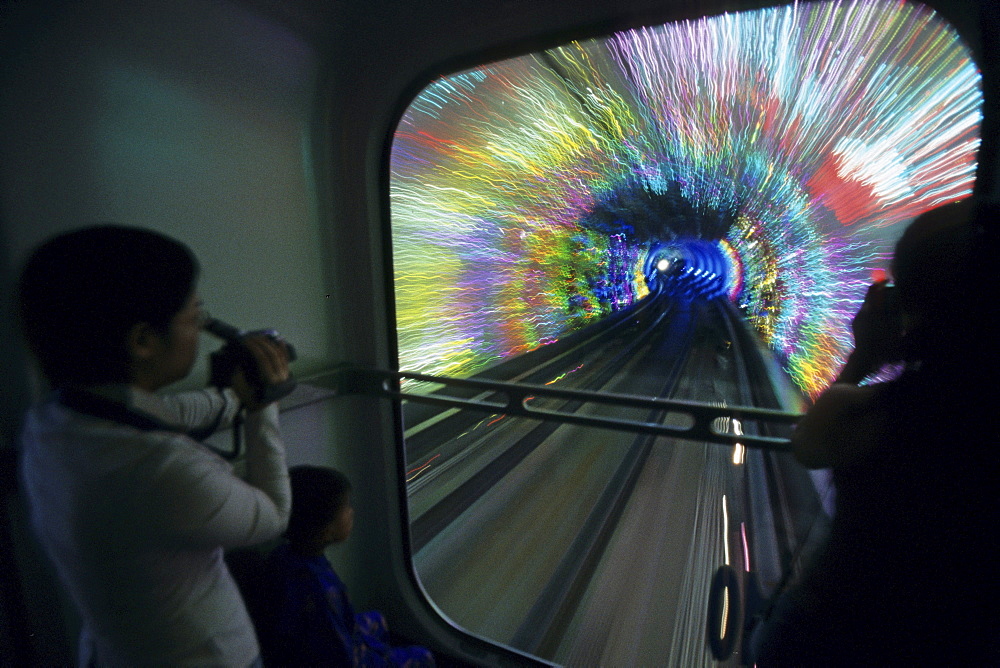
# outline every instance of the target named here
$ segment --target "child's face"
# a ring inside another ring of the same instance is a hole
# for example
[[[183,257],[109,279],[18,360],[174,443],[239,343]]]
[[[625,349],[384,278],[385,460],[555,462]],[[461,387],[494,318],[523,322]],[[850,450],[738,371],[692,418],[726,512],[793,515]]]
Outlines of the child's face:
[[[345,541],[350,535],[353,527],[354,511],[348,496],[344,504],[330,524],[328,528],[331,543],[337,543]]]

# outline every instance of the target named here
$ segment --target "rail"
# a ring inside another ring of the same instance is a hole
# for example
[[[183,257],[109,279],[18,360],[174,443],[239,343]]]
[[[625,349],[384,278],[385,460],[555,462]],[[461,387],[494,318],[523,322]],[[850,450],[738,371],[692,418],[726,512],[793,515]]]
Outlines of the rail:
[[[364,395],[436,405],[448,408],[460,408],[557,422],[728,445],[740,444],[747,447],[778,451],[791,451],[789,438],[753,433],[768,425],[787,429],[802,416],[778,410],[741,406],[718,406],[699,402],[645,397],[633,395],[564,389],[529,384],[438,376],[373,368],[348,367],[339,369],[328,376],[337,395]],[[684,424],[662,424],[624,418],[614,418],[533,407],[530,402],[541,399],[564,399],[599,406],[656,409],[687,418]],[[400,386],[404,379],[443,387],[430,392],[406,391]],[[442,392],[446,389],[479,390],[479,395],[472,397],[453,396]]]

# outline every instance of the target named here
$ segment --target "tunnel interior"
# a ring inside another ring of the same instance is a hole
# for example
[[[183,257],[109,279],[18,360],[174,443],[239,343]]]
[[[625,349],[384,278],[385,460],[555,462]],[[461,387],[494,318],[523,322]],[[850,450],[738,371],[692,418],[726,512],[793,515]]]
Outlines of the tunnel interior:
[[[394,134],[390,160],[391,234],[400,369],[464,377],[559,339],[660,291],[692,299],[724,297],[735,303],[797,387],[813,396],[829,383],[851,343],[850,321],[874,272],[887,268],[893,244],[907,223],[926,209],[972,194],[983,102],[980,73],[956,31],[930,8],[910,2],[806,2],[620,32],[443,76],[427,85],[408,106]]]

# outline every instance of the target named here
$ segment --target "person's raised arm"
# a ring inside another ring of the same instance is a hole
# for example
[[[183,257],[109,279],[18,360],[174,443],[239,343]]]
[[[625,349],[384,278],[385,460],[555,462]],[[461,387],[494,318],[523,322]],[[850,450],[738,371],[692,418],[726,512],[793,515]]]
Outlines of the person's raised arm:
[[[242,339],[241,343],[250,353],[257,365],[255,372],[249,374],[242,369],[237,370],[233,379],[232,388],[248,411],[252,413],[266,407],[259,398],[263,386],[278,386],[290,378],[288,349],[284,343],[276,340],[265,334],[250,334]]]
[[[238,479],[221,460],[192,455],[188,449],[179,449],[154,478],[149,495],[158,497],[152,510],[167,531],[183,541],[197,545],[220,545],[226,548],[248,546],[275,538],[284,530],[290,513],[291,495],[284,449],[280,436],[277,405],[273,402],[262,406],[257,400],[257,388],[248,383],[243,372],[237,372],[232,389],[248,409],[246,424],[246,480]],[[252,336],[247,338],[247,347],[258,365],[257,374],[265,383],[279,383],[288,378],[288,357],[283,345],[264,336]]]
[[[824,468],[849,464],[856,461],[872,450],[877,440],[878,421],[872,405],[875,390],[871,387],[858,387],[859,383],[886,363],[899,359],[901,328],[899,312],[893,301],[892,288],[884,281],[870,285],[863,304],[852,322],[855,347],[837,378],[818,398],[796,426],[791,438],[794,453],[799,462],[809,468]]]
[[[233,388],[247,409],[246,436],[247,440],[246,479],[248,483],[265,491],[276,504],[286,523],[290,511],[291,495],[288,478],[288,472],[278,425],[277,403],[262,404],[258,398],[260,394],[259,389],[250,385],[242,371],[237,371]],[[255,376],[266,385],[280,385],[290,378],[288,350],[284,344],[265,335],[249,335],[242,342],[250,351],[258,366]]]
[[[219,430],[231,427],[240,407],[240,399],[230,387],[222,389],[212,387],[202,389],[159,395],[160,401],[167,405],[184,427],[191,432],[208,428]]]

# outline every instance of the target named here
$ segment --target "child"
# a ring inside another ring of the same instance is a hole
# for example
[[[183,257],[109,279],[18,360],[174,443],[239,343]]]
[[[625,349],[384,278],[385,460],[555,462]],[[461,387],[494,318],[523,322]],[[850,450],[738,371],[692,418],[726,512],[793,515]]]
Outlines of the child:
[[[350,501],[350,483],[344,475],[332,468],[313,466],[295,466],[290,471],[292,498],[291,517],[285,535],[287,542],[274,550],[269,558],[269,573],[276,597],[269,637],[265,643],[265,658],[279,666],[434,666],[434,659],[428,650],[419,646],[393,647],[387,644],[387,625],[381,613],[372,611],[355,615],[349,600],[346,589],[324,554],[325,547],[345,541],[352,531],[354,513]]]

